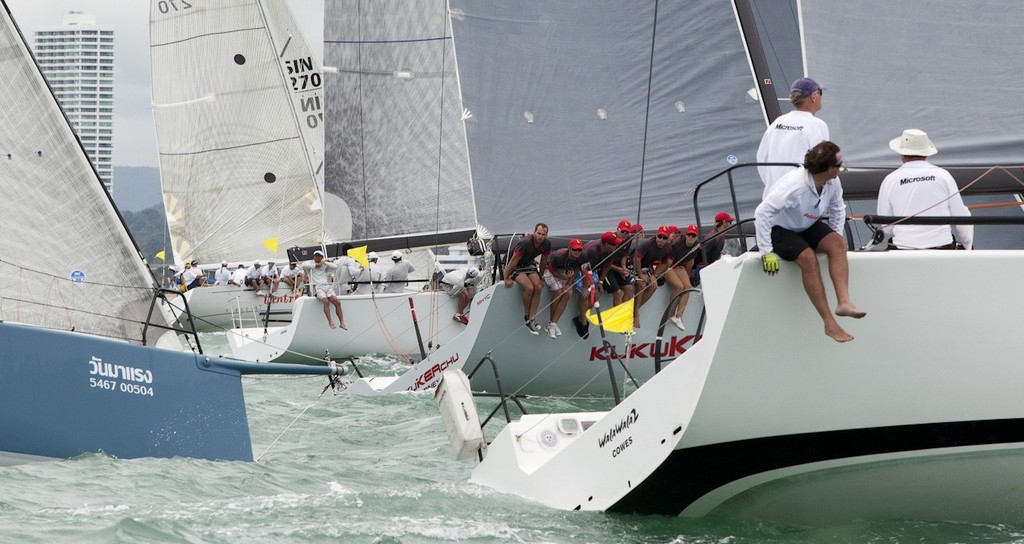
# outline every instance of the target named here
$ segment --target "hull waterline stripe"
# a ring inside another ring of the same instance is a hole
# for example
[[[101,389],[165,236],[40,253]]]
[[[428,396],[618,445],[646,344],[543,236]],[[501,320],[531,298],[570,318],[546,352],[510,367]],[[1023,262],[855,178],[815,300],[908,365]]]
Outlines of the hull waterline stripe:
[[[610,508],[609,512],[677,515],[704,495],[728,483],[763,472],[817,462],[853,458],[862,456],[957,447],[1019,443],[1024,442],[1024,418],[1011,419],[936,423],[821,432],[760,438],[675,450],[664,463],[645,480]]]

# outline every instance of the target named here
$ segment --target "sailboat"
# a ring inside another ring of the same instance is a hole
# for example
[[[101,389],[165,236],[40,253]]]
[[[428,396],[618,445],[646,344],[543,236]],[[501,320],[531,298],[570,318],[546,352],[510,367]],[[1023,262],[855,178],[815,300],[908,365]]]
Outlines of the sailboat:
[[[449,17],[443,3],[419,0],[400,4],[372,2],[329,2],[325,8],[326,119],[325,218],[335,215],[335,203],[346,203],[351,213],[353,244],[377,251],[435,246],[468,240],[477,229],[462,106]],[[417,361],[461,332],[461,326],[450,321],[456,303],[440,292],[422,292],[423,281],[405,292],[341,297],[349,331],[332,331],[328,327],[320,301],[308,296],[294,302],[291,322],[286,325],[235,329],[229,336],[233,356],[248,360],[294,362],[361,356],[370,353],[391,353]],[[432,258],[415,266],[425,281],[436,269]],[[338,256],[339,248],[328,244],[327,257]]]
[[[559,509],[758,519],[813,525],[896,518],[1021,524],[1024,487],[1016,468],[1024,459],[1024,398],[1018,392],[1024,373],[1013,352],[1024,296],[1015,286],[1024,258],[1019,247],[1011,250],[850,252],[851,296],[869,316],[843,325],[856,339],[842,345],[821,334],[821,322],[806,300],[797,267],[785,263],[777,278],[766,278],[756,253],[724,258],[702,272],[707,319],[700,341],[609,412],[531,414],[509,424],[493,439],[471,477],[475,482]],[[875,187],[892,168],[870,169],[867,161],[896,162],[884,144],[908,126],[936,133],[937,164],[949,168],[965,192],[1020,192],[1024,134],[997,104],[1015,104],[1019,96],[1021,3],[1008,1],[965,8],[960,2],[872,2],[854,4],[799,2],[807,72],[830,87],[829,110],[849,113],[828,118],[855,180],[874,178]],[[971,221],[1021,222],[1019,212],[1004,218],[974,217]]]
[[[162,189],[175,260],[179,266],[194,260],[207,270],[226,261],[232,270],[240,264],[274,261],[277,266],[288,266],[287,249],[351,236],[351,219],[344,201],[332,196],[330,221],[325,222],[323,185],[324,167],[324,105],[322,69],[284,0],[230,0],[209,5],[199,2],[172,4],[151,1],[150,38],[151,42],[153,110],[157,129]],[[193,289],[185,294],[199,330],[217,330],[242,323],[256,326],[262,313],[270,313],[275,320],[287,320],[295,296],[286,286],[278,296],[230,286]]]
[[[641,219],[652,232],[660,224],[689,224],[690,203],[677,189],[682,180],[699,181],[738,161],[751,160],[764,124],[757,104],[746,97],[752,81],[739,34],[694,35],[686,30],[697,21],[713,21],[716,28],[732,23],[733,10],[675,6],[655,14],[654,4],[630,5],[602,2],[582,14],[576,5],[546,2],[462,2],[414,2],[437,20],[451,19],[451,34],[394,35],[389,39],[419,46],[452,42],[461,92],[472,177],[472,191],[480,220],[491,232],[508,233],[532,229],[536,222],[548,223],[552,233],[604,232],[623,219]],[[659,328],[668,299],[664,288],[644,307],[640,327],[632,337],[611,336],[616,349],[605,348],[595,328],[586,340],[571,332],[556,339],[532,336],[524,330],[519,288],[507,289],[500,285],[477,294],[466,330],[399,377],[375,377],[357,381],[348,391],[367,394],[433,387],[441,370],[457,362],[470,370],[489,353],[509,391],[534,394],[610,393],[628,379],[617,361],[609,374],[605,359],[622,357],[638,383],[654,374],[656,356],[674,356],[691,346],[700,311],[699,296],[691,296],[692,307],[685,313],[686,332],[669,327],[658,345]],[[410,3],[364,2],[331,2],[339,7],[326,26],[380,14],[362,27],[376,29],[398,19]],[[379,68],[371,81],[407,94],[419,78],[405,70]],[[761,184],[754,174],[736,172],[735,189],[747,209],[753,209],[752,188]],[[495,391],[495,375],[487,367],[471,381],[475,390]],[[718,206],[728,202],[729,187],[717,184],[710,197]],[[558,326],[570,332],[574,311],[567,311]],[[703,73],[716,73],[715,91],[708,89]],[[382,101],[389,95],[373,89],[373,97]],[[603,308],[611,307],[611,297],[605,297]],[[361,92],[353,84],[347,94]],[[363,45],[362,52],[378,46]]]
[[[160,299],[159,288],[30,52],[5,2],[0,21],[4,96],[0,140],[5,144],[0,179],[7,195],[0,204],[4,236],[0,238],[0,337],[5,377],[0,383],[0,465],[102,452],[119,458],[184,456],[209,459],[252,460],[252,452],[240,376],[253,373],[334,374],[336,368],[259,365],[183,351],[170,325],[174,319]]]

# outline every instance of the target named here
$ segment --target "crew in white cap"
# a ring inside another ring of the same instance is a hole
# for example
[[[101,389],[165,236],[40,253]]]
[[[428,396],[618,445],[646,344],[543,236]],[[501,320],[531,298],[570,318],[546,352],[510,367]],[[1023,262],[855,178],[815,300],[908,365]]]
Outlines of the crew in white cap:
[[[795,109],[775,119],[764,133],[756,155],[758,163],[791,163],[801,165],[808,150],[820,142],[830,139],[827,123],[814,116],[822,107],[823,88],[811,78],[800,78],[791,85],[790,101]],[[796,166],[758,166],[758,172],[765,186],[761,199],[766,199],[770,191],[781,177],[796,168]]]
[[[407,281],[410,273],[416,270],[412,265],[402,260],[403,256],[401,251],[394,251],[392,254],[393,267],[384,274],[383,281],[385,286],[384,293],[399,293],[403,292],[408,284]]]
[[[214,280],[215,278],[214,286],[224,286],[228,285],[232,272],[228,269],[228,265],[227,261],[223,261],[220,269],[215,272]]]
[[[440,282],[441,288],[449,295],[457,298],[457,312],[452,319],[463,324],[469,324],[468,317],[464,315],[465,309],[477,292],[477,288],[482,278],[478,269],[474,267],[464,268],[460,267],[444,274]]]
[[[322,301],[325,314],[330,328],[337,329],[331,317],[330,306],[333,305],[339,321],[340,329],[346,329],[345,323],[339,299],[333,288],[333,283],[330,273],[338,271],[338,263],[324,261],[324,254],[320,249],[313,252],[313,260],[304,262],[302,267],[305,272],[309,282],[310,288],[315,296]]]
[[[887,176],[880,186],[877,209],[878,215],[903,216],[971,216],[970,212],[964,204],[955,181],[949,172],[928,162],[926,158],[938,152],[936,148],[925,132],[917,129],[907,129],[898,137],[890,141],[889,147],[901,156],[902,166]],[[973,225],[955,225],[956,239],[954,240],[950,225],[902,225],[897,223],[883,227],[883,239],[892,236],[893,245],[899,249],[955,249],[961,247],[972,250],[974,232]]]

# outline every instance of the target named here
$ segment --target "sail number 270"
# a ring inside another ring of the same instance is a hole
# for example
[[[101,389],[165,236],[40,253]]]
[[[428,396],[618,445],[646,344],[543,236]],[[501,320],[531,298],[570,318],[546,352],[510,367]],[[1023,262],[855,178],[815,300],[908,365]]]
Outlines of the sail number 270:
[[[194,6],[185,0],[161,0],[157,3],[157,7],[161,14],[166,14],[172,11],[180,11],[191,8]]]

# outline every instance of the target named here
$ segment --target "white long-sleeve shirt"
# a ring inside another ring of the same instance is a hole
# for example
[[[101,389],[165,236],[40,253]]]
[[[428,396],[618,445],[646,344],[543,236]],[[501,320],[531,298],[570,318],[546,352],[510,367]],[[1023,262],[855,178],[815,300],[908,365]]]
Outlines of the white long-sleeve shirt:
[[[758,162],[782,162],[802,164],[808,150],[822,141],[830,139],[828,127],[824,121],[805,111],[794,110],[777,118],[766,130],[759,145],[756,157]],[[787,166],[758,166],[758,172],[765,186],[762,197],[766,198],[780,178],[795,168]]]
[[[763,255],[774,251],[771,235],[772,227],[777,226],[796,232],[806,230],[827,213],[829,227],[842,236],[846,213],[841,183],[837,177],[826,181],[819,195],[811,175],[805,168],[799,167],[779,179],[772,191],[755,210],[756,239],[759,251]]]
[[[909,216],[913,215],[928,216],[971,216],[970,212],[964,204],[954,179],[946,170],[931,164],[924,159],[905,163],[885,178],[880,187],[877,210],[879,215]],[[901,249],[916,249],[937,247],[950,244],[953,240],[950,225],[898,225],[884,227],[886,236],[892,235],[894,244]],[[974,230],[972,225],[955,225],[957,240],[967,249],[972,249]]]

